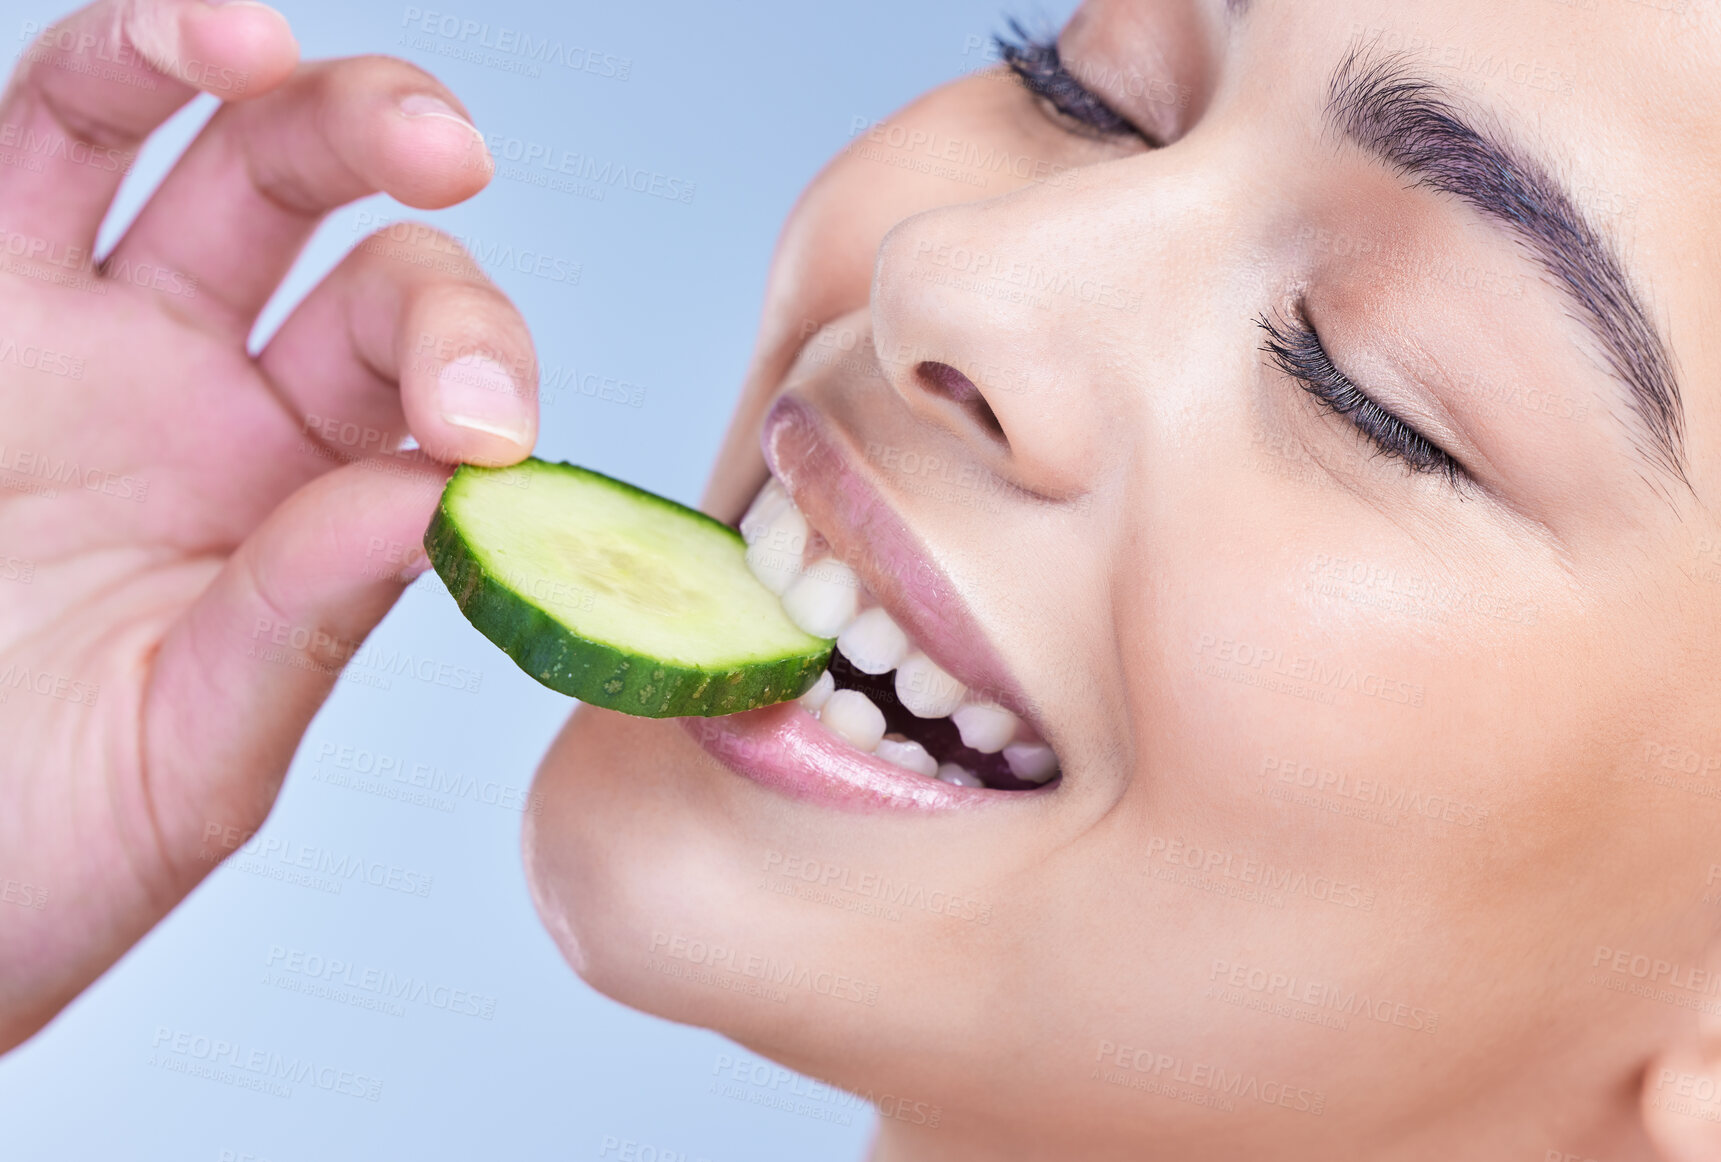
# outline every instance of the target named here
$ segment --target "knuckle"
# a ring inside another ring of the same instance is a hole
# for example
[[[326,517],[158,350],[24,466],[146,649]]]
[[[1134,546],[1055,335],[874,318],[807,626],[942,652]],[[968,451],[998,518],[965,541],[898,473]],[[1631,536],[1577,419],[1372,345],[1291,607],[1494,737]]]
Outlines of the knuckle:
[[[464,283],[443,281],[429,283],[420,289],[418,311],[426,324],[449,331],[477,335],[491,335],[501,331],[509,334],[508,345],[514,347],[520,345],[512,333],[519,328],[519,315],[511,302],[497,287],[487,281]]]
[[[424,222],[411,219],[401,219],[378,226],[355,249],[361,261],[372,264],[393,261],[403,263],[417,271],[457,282],[488,283],[488,278],[483,269],[459,240],[441,229]]]
[[[493,282],[428,282],[418,288],[411,313],[419,330],[458,337],[466,341],[482,341],[498,348],[530,351],[530,339],[525,339],[525,327],[516,308]]]
[[[446,87],[432,74],[420,66],[404,59],[386,54],[362,54],[329,62],[325,75],[329,84],[338,90],[368,94],[380,88],[397,89],[429,87],[442,95],[447,93]]]

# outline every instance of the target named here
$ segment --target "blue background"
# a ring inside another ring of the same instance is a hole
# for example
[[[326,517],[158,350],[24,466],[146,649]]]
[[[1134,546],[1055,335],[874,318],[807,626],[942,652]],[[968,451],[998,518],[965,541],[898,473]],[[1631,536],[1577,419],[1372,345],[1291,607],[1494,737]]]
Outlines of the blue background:
[[[872,1117],[852,1102],[812,1099],[790,1112],[710,1092],[722,1062],[750,1056],[717,1036],[631,1012],[587,989],[564,964],[531,910],[517,852],[521,796],[570,703],[533,683],[465,625],[433,574],[425,576],[371,638],[374,647],[481,673],[476,693],[360,665],[311,727],[260,842],[281,845],[217,872],[136,949],[33,1042],[0,1060],[0,1154],[8,1159],[317,1160],[476,1158],[694,1160],[861,1158]],[[564,385],[546,398],[538,454],[582,463],[695,503],[749,358],[769,256],[780,224],[802,185],[848,140],[855,119],[876,120],[929,87],[988,63],[983,45],[1009,14],[1058,22],[1074,3],[1001,7],[998,0],[830,0],[720,5],[690,1],[560,5],[519,0],[451,0],[459,7],[328,0],[283,3],[307,57],[391,52],[430,68],[459,93],[486,134],[663,174],[695,189],[687,204],[608,186],[601,201],[502,177],[467,205],[423,216],[377,197],[344,209],[326,222],[258,327],[265,338],[299,298],[378,222],[409,215],[437,222],[475,250],[531,323],[546,378]],[[285,1099],[162,1067],[176,1035],[309,1060],[382,1082],[375,1101],[296,1084]],[[434,11],[601,53],[593,73],[542,63],[537,76],[448,56],[463,42],[409,26],[412,14]],[[387,1013],[304,992],[312,973],[284,971],[298,956],[346,963],[345,978],[385,972],[468,994],[493,1007],[488,1019],[408,999]],[[337,894],[261,875],[289,847],[402,868],[423,897],[348,879]],[[214,107],[200,99],[151,140],[103,233],[109,244]],[[427,770],[508,788],[502,805],[445,792],[428,803],[394,797]],[[15,55],[58,6],[7,0],[0,28]],[[580,393],[606,379],[639,407]],[[782,1083],[741,1087],[758,1097],[785,1091]]]

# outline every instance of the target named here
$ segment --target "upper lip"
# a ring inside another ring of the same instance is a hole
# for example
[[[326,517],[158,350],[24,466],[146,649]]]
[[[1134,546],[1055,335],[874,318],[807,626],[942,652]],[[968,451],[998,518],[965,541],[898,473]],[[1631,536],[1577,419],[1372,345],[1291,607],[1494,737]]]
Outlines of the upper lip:
[[[1001,705],[1025,719],[1045,737],[1026,696],[977,623],[966,602],[920,538],[886,502],[870,478],[856,464],[857,457],[814,407],[791,392],[778,397],[765,418],[760,438],[766,462],[813,527],[830,543],[835,557],[854,570],[868,590],[931,659],[969,689],[971,697]]]

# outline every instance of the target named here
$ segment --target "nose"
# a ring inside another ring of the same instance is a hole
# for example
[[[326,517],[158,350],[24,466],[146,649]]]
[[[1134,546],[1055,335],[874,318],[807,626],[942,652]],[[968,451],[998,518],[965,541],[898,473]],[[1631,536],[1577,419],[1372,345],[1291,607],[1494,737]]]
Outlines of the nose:
[[[978,459],[1021,488],[1058,499],[1086,493],[1109,462],[1139,455],[1152,430],[1151,411],[1166,404],[1162,392],[1142,390],[1145,383],[1162,384],[1194,365],[1203,336],[1188,327],[1217,272],[1198,255],[1212,249],[1216,192],[1199,179],[1164,180],[1165,159],[1151,156],[1078,172],[1086,182],[1025,188],[994,199],[927,210],[901,221],[883,238],[875,264],[871,302],[874,344],[891,386],[920,420],[955,433]],[[1156,367],[1135,366],[1140,351],[1153,351]]]

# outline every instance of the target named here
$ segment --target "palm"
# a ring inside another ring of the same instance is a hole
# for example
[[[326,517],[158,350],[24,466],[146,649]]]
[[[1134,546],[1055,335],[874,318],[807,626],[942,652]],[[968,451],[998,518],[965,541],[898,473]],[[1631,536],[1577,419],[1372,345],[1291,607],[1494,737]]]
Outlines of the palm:
[[[399,92],[442,93],[433,81],[400,62],[371,59],[292,69],[293,44],[276,15],[253,8],[230,17],[187,5],[156,10],[209,59],[237,58],[266,97],[222,108],[121,242],[109,266],[158,276],[119,280],[81,263],[117,177],[87,165],[0,168],[0,240],[25,239],[30,253],[0,273],[0,727],[0,1046],[23,1038],[110,964],[266,816],[292,752],[344,659],[398,596],[403,580],[398,549],[420,537],[446,470],[431,459],[509,462],[529,449],[533,417],[528,383],[509,399],[492,392],[452,413],[430,370],[403,364],[413,334],[472,333],[474,322],[510,366],[532,366],[524,325],[473,267],[446,274],[361,250],[347,257],[254,359],[244,347],[253,320],[323,211],[379,188],[422,206],[458,201],[484,184],[471,129],[438,112],[412,118]],[[70,138],[140,139],[194,90],[165,78],[147,110],[135,87],[111,94],[73,70],[29,65],[6,91],[2,118]],[[409,430],[428,453],[370,470],[362,454],[393,451],[373,437]],[[100,4],[71,19],[109,28],[115,16]],[[313,115],[334,105],[350,114],[331,132]],[[176,56],[157,45],[152,60],[168,73]],[[142,43],[160,29],[128,29]]]
[[[148,898],[173,899],[184,890],[156,828],[182,830],[183,800],[164,800],[143,757],[165,719],[180,717],[191,736],[202,735],[215,705],[197,702],[184,669],[165,673],[166,688],[149,689],[155,653],[171,627],[182,620],[236,546],[281,499],[321,467],[308,457],[292,455],[289,420],[242,352],[173,320],[125,288],[108,288],[108,295],[38,285],[13,274],[0,281],[0,318],[33,317],[37,346],[60,354],[88,350],[91,336],[103,336],[102,345],[81,357],[78,380],[0,364],[0,423],[8,434],[0,491],[0,538],[22,583],[8,586],[0,634],[0,735],[9,741],[0,772],[0,849],[12,854],[7,876],[47,895],[54,912],[0,911],[0,947],[61,932],[64,908],[77,908],[78,922],[135,938],[129,919]]]

